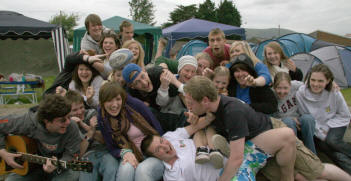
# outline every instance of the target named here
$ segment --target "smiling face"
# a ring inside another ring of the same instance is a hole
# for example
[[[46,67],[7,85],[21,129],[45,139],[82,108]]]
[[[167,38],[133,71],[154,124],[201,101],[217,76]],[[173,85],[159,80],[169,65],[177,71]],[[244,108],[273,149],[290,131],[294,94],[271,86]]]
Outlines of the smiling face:
[[[217,57],[222,57],[224,54],[224,48],[226,40],[223,38],[221,34],[213,34],[215,35],[210,35],[209,38],[209,46],[211,47],[213,55]]]
[[[135,79],[131,85],[131,88],[141,91],[147,92],[151,92],[153,90],[153,86],[151,81],[148,75],[145,71],[141,71],[137,77]]]
[[[214,84],[217,89],[218,90],[222,90],[226,89],[229,83],[229,78],[227,76],[223,75],[218,75],[214,77],[213,80]]]
[[[197,76],[198,75],[202,75],[202,74],[204,70],[204,69],[209,68],[210,68],[211,65],[210,62],[203,58],[199,58],[197,61],[198,65],[198,67],[196,71]]]
[[[163,138],[158,136],[154,136],[152,141],[148,149],[148,153],[149,151],[152,155],[161,160],[167,162],[177,157],[176,152],[172,144],[167,140]]]
[[[265,47],[265,55],[268,62],[273,65],[277,65],[279,66],[281,62],[281,56],[279,52],[277,51],[276,51],[270,47]]]
[[[312,93],[318,94],[322,93],[322,92],[326,87],[329,84],[330,80],[328,80],[322,72],[313,72],[310,77],[309,84],[310,84],[309,86]]]
[[[289,94],[291,87],[291,85],[288,80],[281,80],[278,84],[274,89],[275,92],[278,98],[279,99],[283,99]]]
[[[55,133],[64,134],[66,132],[67,128],[68,127],[70,123],[69,114],[67,114],[67,115],[63,117],[59,117],[55,118],[50,122],[48,120],[44,120],[45,126],[47,130],[51,133]]]
[[[239,85],[242,86],[246,86],[246,82],[245,78],[250,74],[246,71],[238,68],[234,73],[234,77]]]
[[[76,117],[81,118],[79,119],[84,120],[84,114],[85,110],[84,103],[80,102],[73,102],[71,105],[71,109],[70,116],[73,117],[73,116]]]
[[[82,83],[83,84],[89,84],[89,83],[92,78],[92,72],[90,68],[86,65],[84,64],[80,64],[78,67],[78,76]]]
[[[232,59],[237,56],[243,53],[245,53],[245,52],[242,46],[240,44],[236,46],[231,49],[230,54],[230,58]]]
[[[113,98],[110,100],[103,103],[103,106],[107,113],[112,116],[116,116],[119,115],[122,105],[123,101],[121,95],[117,95],[119,96]]]
[[[89,23],[89,26],[88,31],[90,36],[96,41],[100,41],[100,39],[102,35],[102,26],[101,24],[97,24]]]
[[[125,80],[123,78],[122,74],[122,70],[115,70],[113,74],[113,80],[118,82],[121,86],[124,86],[125,84]]]
[[[106,37],[103,41],[103,45],[102,46],[103,50],[105,53],[105,54],[109,55],[116,50],[117,50],[118,47],[117,46],[115,42],[114,38],[110,37]]]
[[[194,65],[184,65],[182,69],[180,70],[179,75],[179,80],[181,83],[185,83],[189,81],[194,75],[195,77],[196,71],[196,67],[192,66]]]
[[[131,43],[128,47],[128,49],[132,51],[133,55],[133,59],[132,61],[133,63],[137,63],[137,61],[139,57],[140,51],[139,47],[137,43]]]

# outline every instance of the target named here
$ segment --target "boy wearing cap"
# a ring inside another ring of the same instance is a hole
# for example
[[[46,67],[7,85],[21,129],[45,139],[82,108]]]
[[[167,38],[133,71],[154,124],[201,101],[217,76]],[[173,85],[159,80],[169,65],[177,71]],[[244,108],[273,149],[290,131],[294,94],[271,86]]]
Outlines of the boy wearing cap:
[[[226,44],[225,34],[224,33],[221,29],[218,28],[211,30],[208,36],[208,38],[209,46],[204,50],[202,51],[208,53],[213,61],[214,65],[214,68],[220,65],[224,65],[229,62],[230,58],[230,45]]]

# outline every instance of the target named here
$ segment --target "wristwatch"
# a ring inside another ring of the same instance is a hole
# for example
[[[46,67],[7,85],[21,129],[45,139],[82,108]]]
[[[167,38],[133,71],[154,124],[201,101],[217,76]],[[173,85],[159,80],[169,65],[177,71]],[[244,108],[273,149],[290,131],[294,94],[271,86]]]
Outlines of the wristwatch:
[[[87,140],[90,145],[93,141],[93,138],[91,136],[91,138],[86,135],[85,134],[84,140],[85,138],[86,142]]]

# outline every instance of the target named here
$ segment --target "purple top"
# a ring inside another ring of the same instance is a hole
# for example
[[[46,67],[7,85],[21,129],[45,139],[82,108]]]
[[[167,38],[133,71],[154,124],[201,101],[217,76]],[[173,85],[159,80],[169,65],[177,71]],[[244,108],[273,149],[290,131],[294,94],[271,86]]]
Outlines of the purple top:
[[[158,120],[155,117],[150,110],[143,102],[138,99],[133,97],[128,94],[127,96],[126,103],[128,105],[143,116],[146,121],[161,135],[163,135],[163,131]],[[105,124],[101,114],[101,109],[99,106],[98,111],[98,126],[102,134],[107,147],[111,155],[112,154],[115,158],[120,158],[120,152],[121,150],[113,140],[112,137],[112,129],[110,124],[108,123]],[[127,117],[131,123],[135,121],[131,119],[129,115],[129,112],[127,110]]]

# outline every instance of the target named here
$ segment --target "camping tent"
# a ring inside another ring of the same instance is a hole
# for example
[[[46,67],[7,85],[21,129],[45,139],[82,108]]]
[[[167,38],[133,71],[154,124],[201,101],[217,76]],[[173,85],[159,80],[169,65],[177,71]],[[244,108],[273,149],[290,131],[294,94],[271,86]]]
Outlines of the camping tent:
[[[33,39],[45,38],[47,39],[51,37],[53,40],[56,52],[57,59],[60,71],[62,70],[64,63],[64,59],[66,54],[70,53],[69,51],[67,39],[65,39],[64,32],[63,28],[52,24],[31,18],[15,12],[9,11],[0,11],[0,39],[3,40],[10,38],[13,39],[24,39],[35,38]]]
[[[167,46],[166,51],[167,57],[169,51],[173,46],[174,45],[176,40],[187,38],[188,39],[193,39],[198,37],[202,37],[203,38],[207,37],[209,33],[212,29],[219,28],[224,32],[226,36],[233,35],[237,35],[241,37],[241,39],[245,40],[245,29],[243,28],[238,27],[219,23],[209,21],[193,18],[188,20],[187,20],[171,26],[166,28],[162,30],[162,35],[169,40],[169,42]]]
[[[278,42],[281,46],[285,54],[289,57],[297,53],[310,52],[312,44],[316,39],[308,35],[300,33],[291,33],[293,34],[288,34],[280,37],[276,39],[272,39],[264,41],[257,45],[257,47],[253,48],[256,50],[255,53],[258,58],[262,60],[263,60],[264,56],[264,46],[269,43],[269,42],[274,41]]]
[[[134,34],[138,36],[139,35],[141,35],[145,37],[145,41],[141,42],[145,51],[145,63],[149,62],[151,60],[153,51],[153,47],[157,45],[157,42],[161,35],[161,29],[160,27],[156,27],[146,24],[141,23],[128,19],[119,16],[115,16],[110,18],[103,21],[102,22],[103,26],[107,27],[107,28],[115,30],[117,32],[119,32],[119,26],[122,22],[126,20],[133,24],[134,30]],[[81,27],[79,28],[74,30],[73,46],[73,50],[75,51],[79,51],[80,49],[80,43],[86,31],[86,27]],[[139,41],[138,37],[137,40]]]
[[[337,46],[325,46],[310,52],[310,54],[306,53],[294,55],[295,56],[290,57],[296,64],[296,66],[300,68],[303,72],[305,76],[309,69],[315,65],[321,63],[326,64],[330,68],[333,73],[334,77],[334,81],[341,87],[345,88],[351,86],[351,60],[351,51],[345,47]]]

